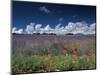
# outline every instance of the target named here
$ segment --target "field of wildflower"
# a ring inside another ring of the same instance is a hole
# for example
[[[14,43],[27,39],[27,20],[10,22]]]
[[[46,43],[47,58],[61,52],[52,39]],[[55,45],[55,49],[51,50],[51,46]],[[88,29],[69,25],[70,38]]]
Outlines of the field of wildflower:
[[[53,72],[65,71],[82,70],[87,70],[96,69],[96,46],[95,35],[66,35],[62,36],[52,35],[13,35],[12,40],[12,66],[12,74],[32,73]]]

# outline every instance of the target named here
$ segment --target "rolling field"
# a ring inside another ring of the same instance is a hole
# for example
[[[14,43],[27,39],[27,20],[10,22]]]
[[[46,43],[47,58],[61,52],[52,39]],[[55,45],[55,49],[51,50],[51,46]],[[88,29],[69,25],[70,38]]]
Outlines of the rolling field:
[[[96,47],[95,35],[12,35],[12,72],[13,74],[30,73],[48,72],[63,71],[83,70],[94,69],[96,68],[96,61],[95,57],[96,51]]]

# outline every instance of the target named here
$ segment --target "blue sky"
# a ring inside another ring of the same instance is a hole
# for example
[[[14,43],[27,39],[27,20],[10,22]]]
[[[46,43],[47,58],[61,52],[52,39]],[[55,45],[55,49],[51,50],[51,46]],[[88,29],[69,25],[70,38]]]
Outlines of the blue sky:
[[[88,6],[76,5],[60,4],[43,3],[29,2],[13,1],[12,8],[12,25],[13,23],[12,27],[17,27],[15,28],[20,29],[21,27],[22,31],[26,31],[25,30],[30,23],[41,24],[42,24],[41,28],[43,28],[47,26],[48,25],[50,26],[48,27],[55,28],[56,25],[61,24],[60,26],[64,27],[68,25],[70,23],[68,22],[76,23],[78,22],[83,24],[89,26],[94,23],[96,23],[96,7],[94,6]]]

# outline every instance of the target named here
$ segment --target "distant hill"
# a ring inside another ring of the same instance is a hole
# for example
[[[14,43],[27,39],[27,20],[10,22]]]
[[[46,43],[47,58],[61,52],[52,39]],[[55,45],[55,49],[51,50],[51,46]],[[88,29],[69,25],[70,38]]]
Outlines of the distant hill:
[[[41,33],[43,34],[38,33],[34,33],[32,34],[28,34],[29,35],[58,35],[54,33]],[[75,34],[71,33],[68,33],[63,35],[86,35],[81,33],[79,33]],[[12,33],[14,35],[26,35],[26,34],[22,34]],[[95,36],[97,34],[86,34],[87,35],[94,35]]]
[[[68,35],[75,35],[72,33],[67,33],[69,34],[65,34]]]

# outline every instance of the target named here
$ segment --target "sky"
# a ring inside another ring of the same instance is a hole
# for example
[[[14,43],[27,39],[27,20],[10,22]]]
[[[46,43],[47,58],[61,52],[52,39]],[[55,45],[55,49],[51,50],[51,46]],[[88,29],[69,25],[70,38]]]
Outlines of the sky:
[[[46,3],[29,2],[13,1],[12,6],[12,33],[18,33],[20,34],[25,33],[29,34],[38,33],[53,33],[58,34],[75,33],[92,34],[95,34],[96,18],[96,7],[94,6],[88,6],[78,5],[62,4]]]

